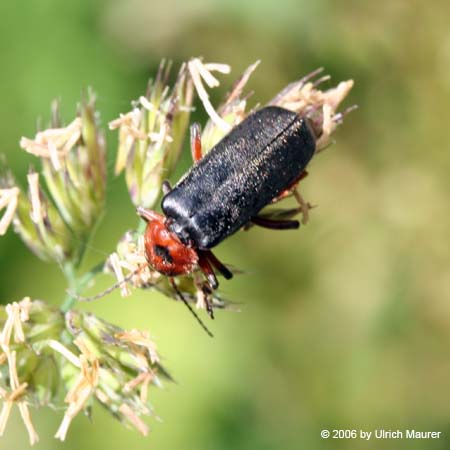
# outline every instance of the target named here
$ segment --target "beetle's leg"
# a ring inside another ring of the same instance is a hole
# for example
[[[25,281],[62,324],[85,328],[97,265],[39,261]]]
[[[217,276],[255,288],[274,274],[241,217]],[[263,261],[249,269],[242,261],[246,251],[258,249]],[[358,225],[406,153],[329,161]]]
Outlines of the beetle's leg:
[[[302,224],[306,224],[309,219],[309,210],[313,207],[305,201],[301,195],[297,190],[299,182],[309,174],[305,169],[294,182],[287,188],[278,195],[271,203],[275,203],[289,196],[289,195],[293,195],[300,207],[300,211],[302,214]]]
[[[251,222],[257,225],[265,228],[281,230],[294,229],[298,229],[300,225],[299,221],[293,220],[274,220],[259,216],[251,217]]]
[[[210,302],[209,297],[212,293],[212,290],[208,282],[204,282],[201,286],[202,292],[204,296],[204,300],[206,308],[207,311],[211,319],[214,319],[214,313],[211,301]]]
[[[164,195],[168,194],[172,189],[170,182],[168,180],[164,180],[162,183],[162,190]]]
[[[149,222],[155,220],[160,220],[162,216],[154,211],[146,209],[142,207],[137,207],[136,211],[139,216],[147,222]]]
[[[308,174],[308,173],[305,169],[291,184],[276,197],[272,200],[272,203],[275,203],[285,198],[290,195],[297,186],[301,180],[305,178]]]
[[[217,289],[219,285],[217,278],[211,265],[208,259],[204,253],[200,251],[198,251],[199,260],[198,261],[199,266],[201,270],[205,276],[210,286],[213,290]]]
[[[226,280],[233,278],[233,274],[214,254],[209,250],[206,251],[203,251],[203,252],[209,261],[213,266],[216,269],[223,275]]]
[[[199,161],[202,157],[201,134],[201,129],[199,123],[195,123],[191,125],[190,130],[190,138],[191,152],[194,163],[195,162]]]
[[[298,204],[299,204],[302,215],[302,224],[305,224],[304,225],[308,222],[309,218],[309,209],[313,208],[312,207],[311,204],[305,201],[299,192],[296,187],[296,189],[294,189],[293,194]]]
[[[212,290],[207,281],[203,279],[202,275],[194,273],[194,283],[197,289],[197,299],[196,308],[205,308],[208,313],[213,320],[214,318],[214,314],[212,304],[210,300],[209,301],[209,297],[212,293]]]

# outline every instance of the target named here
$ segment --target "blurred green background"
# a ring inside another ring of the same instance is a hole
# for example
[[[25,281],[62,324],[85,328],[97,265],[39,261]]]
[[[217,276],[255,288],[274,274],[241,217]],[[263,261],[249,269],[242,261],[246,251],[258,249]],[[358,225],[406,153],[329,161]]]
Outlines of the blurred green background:
[[[149,328],[178,384],[167,384],[164,391],[152,391],[154,408],[164,422],[150,421],[152,432],[146,439],[127,429],[96,407],[92,424],[81,415],[74,421],[65,444],[52,439],[63,414],[44,409],[33,415],[41,440],[37,449],[105,449],[262,450],[411,448],[415,449],[450,448],[450,157],[448,136],[450,88],[450,10],[448,1],[339,1],[315,0],[246,1],[116,0],[64,2],[53,0],[15,2],[2,0],[0,7],[0,147],[19,180],[23,182],[29,165],[38,163],[18,147],[20,136],[34,136],[37,117],[47,124],[51,99],[61,98],[64,119],[70,121],[82,89],[91,85],[98,94],[98,106],[105,126],[143,92],[148,78],[154,75],[161,56],[173,59],[176,65],[192,56],[202,55],[207,60],[232,64],[232,77],[221,77],[221,87],[212,97],[218,100],[244,68],[257,59],[263,60],[248,86],[256,92],[252,102],[266,102],[286,84],[323,65],[333,78],[329,85],[352,77],[356,83],[345,105],[359,104],[335,136],[337,143],[313,161],[308,178],[301,184],[304,197],[319,207],[312,211],[310,223],[298,232],[274,232],[258,229],[232,237],[217,249],[217,256],[247,273],[221,285],[228,298],[241,303],[242,313],[218,313],[215,322],[207,322],[217,337],[209,339],[182,306],[155,294],[138,292],[124,300],[116,293],[88,307],[91,311],[125,328]],[[41,263],[26,250],[17,236],[10,232],[0,240],[0,301],[16,301],[27,295],[58,304],[64,295],[65,281],[57,267]],[[136,225],[136,218],[122,178],[115,179],[110,171],[107,212],[85,261],[86,268],[105,258],[125,230]],[[346,429],[412,429],[443,432],[440,440],[321,440],[320,429]],[[16,410],[0,443],[0,449],[27,448],[28,439]],[[108,132],[110,170],[113,165],[118,135]],[[100,290],[112,282],[104,275],[93,290]],[[186,150],[179,174],[190,165]],[[206,121],[202,107],[192,120]]]

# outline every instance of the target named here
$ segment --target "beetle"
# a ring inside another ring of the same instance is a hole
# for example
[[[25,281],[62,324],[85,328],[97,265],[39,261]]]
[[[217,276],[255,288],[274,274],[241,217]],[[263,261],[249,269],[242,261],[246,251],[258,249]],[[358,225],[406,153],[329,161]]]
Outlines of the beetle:
[[[268,106],[254,112],[235,127],[202,158],[200,127],[195,123],[191,128],[191,148],[194,164],[172,189],[166,181],[163,187],[164,195],[161,202],[162,214],[138,206],[137,212],[147,223],[144,238],[146,259],[150,266],[160,273],[170,277],[174,288],[173,276],[190,274],[199,267],[206,277],[208,289],[216,290],[219,284],[214,270],[218,270],[227,280],[232,277],[231,271],[215,257],[211,250],[240,229],[250,224],[276,229],[294,229],[300,227],[297,220],[273,220],[258,215],[262,209],[297,184],[305,174],[305,168],[315,153],[316,139],[308,120],[289,110],[275,106]],[[213,308],[208,308],[211,315]]]

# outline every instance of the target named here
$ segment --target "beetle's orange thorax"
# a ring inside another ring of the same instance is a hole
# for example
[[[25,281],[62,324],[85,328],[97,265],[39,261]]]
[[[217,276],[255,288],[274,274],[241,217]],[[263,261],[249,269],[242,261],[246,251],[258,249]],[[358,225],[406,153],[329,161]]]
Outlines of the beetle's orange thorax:
[[[176,276],[191,273],[195,268],[198,262],[198,256],[195,250],[183,244],[175,234],[167,229],[164,216],[161,216],[148,222],[144,237],[146,258],[148,262],[154,269],[163,274],[169,276]]]

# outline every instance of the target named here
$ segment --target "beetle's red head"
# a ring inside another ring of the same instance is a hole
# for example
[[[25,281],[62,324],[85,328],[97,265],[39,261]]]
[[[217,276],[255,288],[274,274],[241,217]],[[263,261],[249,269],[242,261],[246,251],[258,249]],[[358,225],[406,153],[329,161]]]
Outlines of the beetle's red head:
[[[168,276],[174,276],[188,274],[194,270],[198,262],[198,255],[196,251],[182,243],[175,233],[171,232],[167,227],[166,223],[166,219],[163,215],[139,207],[137,211],[142,218],[148,222],[144,237],[146,258],[149,264],[157,271]]]

